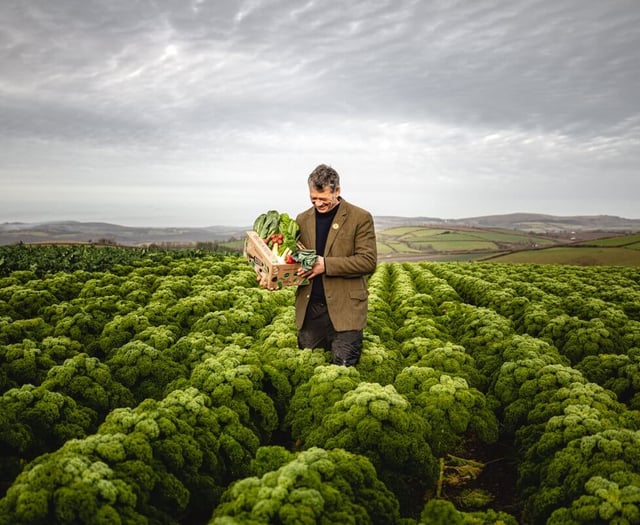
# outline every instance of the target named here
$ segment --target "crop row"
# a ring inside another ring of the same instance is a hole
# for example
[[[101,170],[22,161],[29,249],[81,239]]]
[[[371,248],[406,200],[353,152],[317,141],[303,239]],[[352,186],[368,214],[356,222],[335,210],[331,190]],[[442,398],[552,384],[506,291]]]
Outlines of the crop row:
[[[636,272],[623,268],[445,263],[383,263],[370,279],[370,310],[362,358],[356,368],[337,367],[321,349],[297,350],[292,288],[271,292],[258,288],[253,271],[239,257],[204,255],[196,259],[165,256],[116,265],[111,272],[79,270],[38,275],[33,270],[16,271],[0,279],[0,469],[4,483],[0,509],[0,523],[393,523],[640,523],[640,283]],[[494,490],[477,490],[496,449],[509,452],[497,459],[505,483]],[[507,502],[499,493],[511,490],[513,497]]]

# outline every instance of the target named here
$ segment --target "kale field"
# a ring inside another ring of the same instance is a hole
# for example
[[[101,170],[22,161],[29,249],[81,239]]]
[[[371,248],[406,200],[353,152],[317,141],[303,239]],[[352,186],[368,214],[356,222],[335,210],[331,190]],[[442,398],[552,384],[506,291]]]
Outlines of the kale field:
[[[183,251],[156,252],[110,247],[13,247],[0,250],[0,525],[41,524],[287,524],[508,524],[640,524],[640,269],[632,266],[585,266],[459,262],[382,262],[371,277],[369,318],[361,362],[354,368],[334,366],[323,349],[297,349],[292,288],[271,292],[258,288],[252,268],[238,255]]]

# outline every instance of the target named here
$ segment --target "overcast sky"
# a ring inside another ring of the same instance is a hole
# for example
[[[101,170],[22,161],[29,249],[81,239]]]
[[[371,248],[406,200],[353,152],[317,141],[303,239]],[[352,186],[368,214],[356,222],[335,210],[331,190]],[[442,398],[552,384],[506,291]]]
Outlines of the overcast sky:
[[[103,221],[135,226],[247,225],[268,208],[295,214],[309,206],[306,178],[318,163],[331,164],[341,175],[342,197],[377,214],[455,218],[519,212],[577,215],[607,214],[640,219],[640,0],[243,0],[2,0],[0,10],[0,222],[55,220]]]

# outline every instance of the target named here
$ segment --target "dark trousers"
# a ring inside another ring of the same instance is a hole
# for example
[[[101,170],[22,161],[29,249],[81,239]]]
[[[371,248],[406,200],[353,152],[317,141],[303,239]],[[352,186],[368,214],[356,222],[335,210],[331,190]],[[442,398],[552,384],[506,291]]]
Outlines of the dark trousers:
[[[363,330],[336,331],[329,317],[326,303],[310,302],[308,306],[303,326],[298,333],[298,346],[302,349],[322,348],[327,351],[331,351],[333,364],[348,366],[353,366],[358,363],[363,345]]]

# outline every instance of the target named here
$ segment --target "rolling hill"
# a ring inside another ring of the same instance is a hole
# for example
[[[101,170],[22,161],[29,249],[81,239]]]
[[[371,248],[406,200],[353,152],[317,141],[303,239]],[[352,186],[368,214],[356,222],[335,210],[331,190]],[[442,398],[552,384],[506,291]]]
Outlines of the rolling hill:
[[[483,228],[492,228],[523,231],[535,233],[567,233],[581,231],[600,231],[630,233],[640,231],[640,219],[631,219],[607,215],[581,216],[559,216],[530,213],[514,213],[501,215],[493,215],[455,219],[443,219],[428,217],[409,217],[379,216],[375,217],[376,229],[383,230],[393,227],[422,225],[427,226],[461,226]]]
[[[250,226],[212,226],[199,228],[181,227],[134,227],[98,222],[57,221],[34,223],[8,222],[0,225],[0,245],[21,243],[84,242],[107,242],[124,245],[135,246],[153,243],[182,244],[223,241],[231,239],[241,239]],[[596,232],[595,237],[601,237],[600,232],[623,233],[640,232],[640,219],[629,219],[607,215],[587,216],[556,216],[526,213],[505,214],[457,219],[444,219],[427,217],[374,216],[376,230],[381,231],[403,226],[428,226],[439,228],[467,227],[472,228],[508,230],[539,234],[548,234],[569,240],[572,236],[578,236],[582,239],[588,238],[587,232]]]

